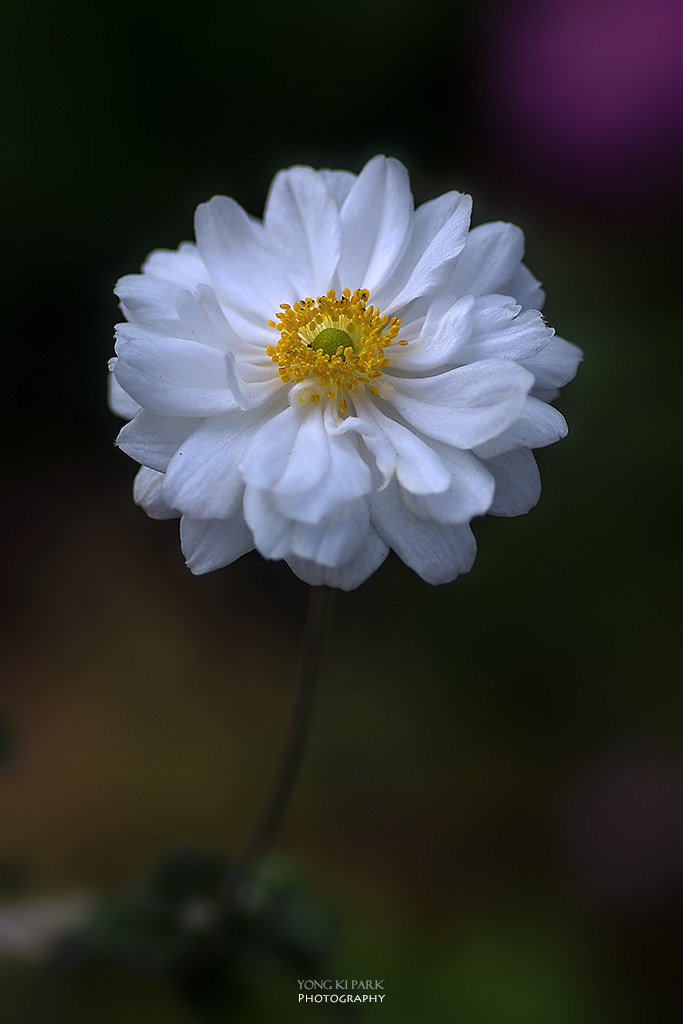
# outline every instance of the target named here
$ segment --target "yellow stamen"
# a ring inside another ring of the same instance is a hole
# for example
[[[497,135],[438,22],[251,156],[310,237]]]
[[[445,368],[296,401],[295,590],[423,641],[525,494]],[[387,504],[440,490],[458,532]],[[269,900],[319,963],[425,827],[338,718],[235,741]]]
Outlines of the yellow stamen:
[[[337,398],[339,411],[343,415],[347,410],[347,404],[343,393],[367,387],[376,396],[379,390],[371,382],[382,375],[382,370],[390,363],[384,352],[399,332],[401,321],[395,317],[389,318],[367,304],[369,293],[366,289],[345,289],[339,299],[333,289],[316,299],[307,298],[293,305],[283,304],[277,318],[280,322],[268,321],[268,325],[278,330],[281,336],[277,344],[267,348],[267,353],[278,366],[281,381],[301,383],[312,375],[325,390],[329,399]],[[315,390],[310,397],[310,401],[318,402],[321,395]]]

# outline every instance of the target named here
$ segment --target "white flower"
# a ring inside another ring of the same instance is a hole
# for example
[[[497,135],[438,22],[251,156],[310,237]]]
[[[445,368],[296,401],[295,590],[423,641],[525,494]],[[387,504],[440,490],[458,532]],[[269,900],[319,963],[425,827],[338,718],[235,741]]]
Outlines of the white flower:
[[[295,167],[275,175],[262,221],[250,217],[234,200],[220,196],[197,208],[196,243],[151,253],[140,274],[123,277],[115,289],[128,322],[118,326],[110,399],[114,411],[129,419],[116,443],[142,465],[134,485],[135,500],[154,518],[181,517],[181,544],[190,570],[200,574],[226,565],[254,547],[268,559],[283,559],[306,582],[352,590],[377,569],[391,548],[428,583],[445,583],[471,568],[477,550],[469,521],[487,512],[508,517],[524,513],[538,501],[541,483],[531,449],[552,443],[566,434],[565,419],[548,403],[577,370],[580,350],[555,336],[538,313],[544,297],[539,284],[522,263],[524,235],[513,224],[493,223],[469,230],[471,199],[454,191],[414,208],[407,172],[398,161],[378,155],[359,174]]]

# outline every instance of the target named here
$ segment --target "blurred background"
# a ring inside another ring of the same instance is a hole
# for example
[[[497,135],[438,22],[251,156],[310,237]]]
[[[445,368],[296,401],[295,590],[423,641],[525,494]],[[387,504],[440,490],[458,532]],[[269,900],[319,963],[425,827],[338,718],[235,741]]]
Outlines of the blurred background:
[[[473,572],[450,586],[430,589],[393,557],[360,591],[340,596],[302,771],[273,854],[332,914],[339,926],[328,960],[312,974],[247,970],[245,1000],[214,1020],[327,1020],[329,1011],[297,1005],[296,977],[384,978],[385,1001],[346,1019],[497,1024],[675,1021],[683,1019],[683,697],[680,685],[680,310],[683,144],[683,7],[679,0],[373,0],[335,4],[82,3],[15,5],[6,14],[4,72],[4,375],[3,626],[0,716],[0,980],[3,1023],[192,1021],[200,1011],[157,974],[112,963],[52,965],[2,948],[3,923],[32,901],[77,894],[113,896],[171,850],[196,847],[230,859],[241,846],[264,793],[282,735],[308,589],[284,567],[251,556],[209,577],[193,578],[183,565],[174,523],[151,522],[130,500],[135,465],[113,447],[119,424],[106,408],[106,366],[118,313],[111,287],[155,249],[191,238],[194,207],[219,192],[259,216],[273,172],[295,162],[357,170],[377,151],[396,156],[408,166],[417,203],[453,187],[474,194],[474,222],[511,219],[526,230],[528,265],[547,287],[547,320],[585,351],[585,363],[557,403],[571,424],[568,439],[538,455],[545,489],[540,505],[524,518],[475,523],[480,550]]]

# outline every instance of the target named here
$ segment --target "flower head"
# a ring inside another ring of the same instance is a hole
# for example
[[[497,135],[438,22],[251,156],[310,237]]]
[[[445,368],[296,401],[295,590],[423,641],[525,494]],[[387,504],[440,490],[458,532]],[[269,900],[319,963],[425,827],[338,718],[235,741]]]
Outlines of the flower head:
[[[537,502],[541,485],[531,449],[552,443],[566,434],[564,417],[549,403],[576,371],[580,350],[555,336],[540,314],[544,292],[523,263],[523,235],[513,224],[493,223],[469,230],[471,199],[454,191],[414,208],[406,170],[398,161],[377,156],[359,174],[297,167],[276,174],[261,222],[227,197],[216,197],[197,208],[196,243],[151,253],[140,274],[123,277],[115,288],[127,321],[117,327],[116,358],[112,360],[111,406],[128,420],[116,443],[142,465],[134,485],[135,500],[154,518],[181,517],[181,544],[190,569],[198,574],[225,566],[254,547],[269,559],[283,559],[306,582],[352,590],[377,569],[391,548],[424,579],[436,585],[470,569],[477,550],[469,521],[486,513],[508,516],[524,513]]]

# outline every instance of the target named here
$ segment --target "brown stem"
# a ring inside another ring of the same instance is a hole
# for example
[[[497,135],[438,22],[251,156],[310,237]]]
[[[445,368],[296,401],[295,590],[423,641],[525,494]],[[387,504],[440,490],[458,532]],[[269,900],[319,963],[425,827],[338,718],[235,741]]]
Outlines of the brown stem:
[[[254,863],[258,861],[271,844],[277,831],[301,761],[312,703],[313,691],[323,651],[327,625],[330,621],[335,591],[327,587],[311,587],[301,646],[297,681],[293,696],[286,735],[267,798],[257,822],[248,839],[238,865],[238,873],[243,877]]]

